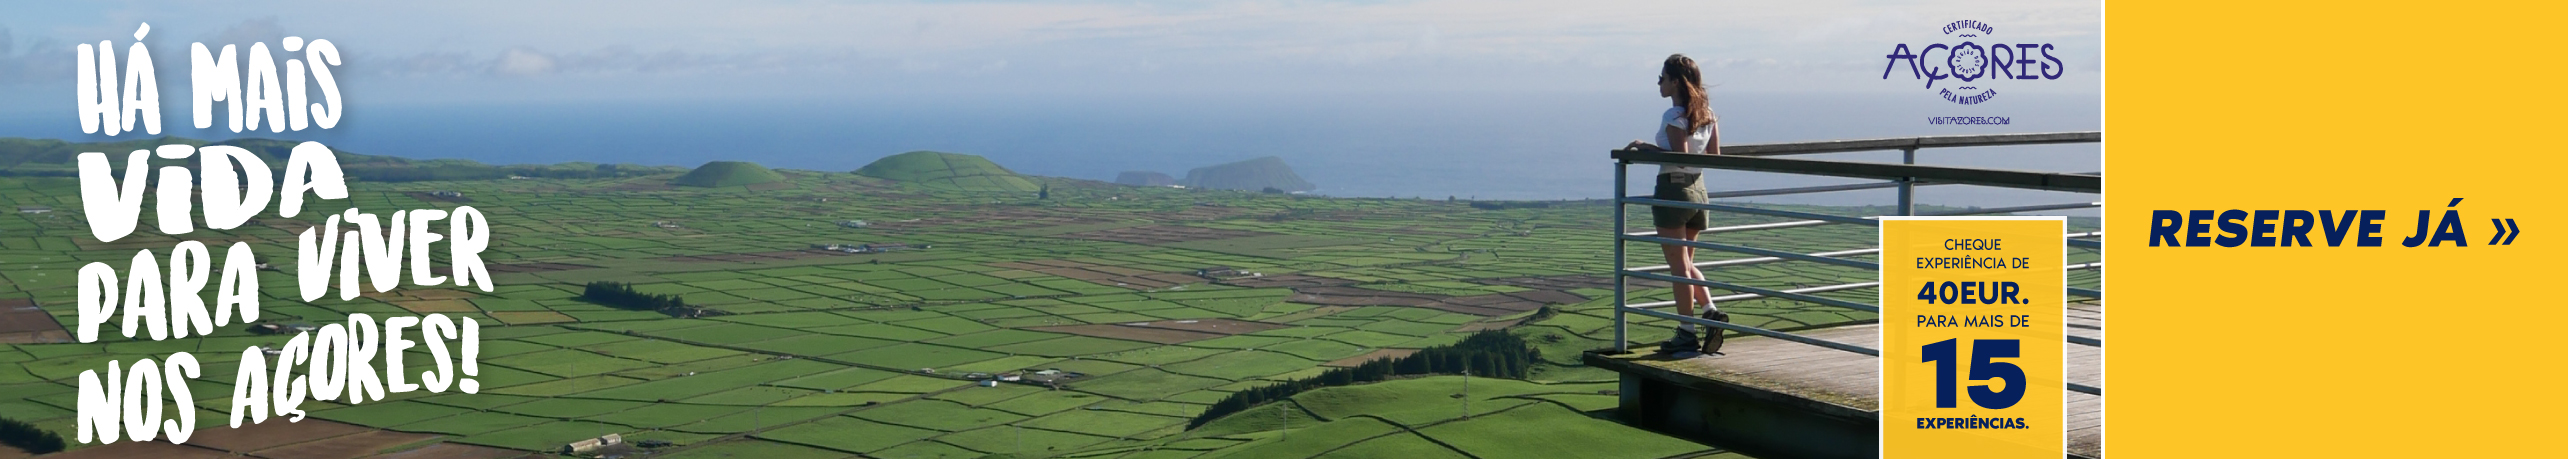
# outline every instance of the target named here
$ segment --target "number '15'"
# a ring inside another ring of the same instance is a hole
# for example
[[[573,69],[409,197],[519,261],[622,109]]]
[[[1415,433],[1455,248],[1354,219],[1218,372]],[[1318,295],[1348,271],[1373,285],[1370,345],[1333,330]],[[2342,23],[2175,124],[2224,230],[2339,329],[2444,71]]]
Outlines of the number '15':
[[[2001,390],[1990,390],[1987,384],[1973,385],[1969,390],[1973,403],[1986,409],[2004,409],[2019,403],[2026,392],[2026,375],[2021,367],[2009,362],[1992,362],[1991,359],[2020,357],[2020,341],[2015,339],[1981,339],[1972,341],[1973,354],[1970,366],[1970,380],[1999,379],[2005,388]],[[1956,374],[1958,359],[1957,340],[1948,339],[1923,346],[1922,362],[1936,363],[1937,390],[1935,407],[1940,408],[1953,408],[1957,406],[1958,378]]]

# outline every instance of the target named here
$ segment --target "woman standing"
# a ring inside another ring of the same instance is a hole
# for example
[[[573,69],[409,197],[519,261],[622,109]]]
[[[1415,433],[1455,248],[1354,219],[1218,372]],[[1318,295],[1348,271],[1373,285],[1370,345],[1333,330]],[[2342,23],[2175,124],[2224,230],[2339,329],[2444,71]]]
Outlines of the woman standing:
[[[1665,60],[1658,78],[1659,96],[1671,99],[1673,106],[1661,115],[1655,142],[1633,141],[1627,149],[1719,155],[1717,119],[1709,109],[1700,69],[1694,59],[1676,53]],[[1708,203],[1698,168],[1661,164],[1652,198],[1697,203]],[[1652,207],[1653,224],[1659,237],[1691,241],[1710,225],[1708,211],[1697,209],[1670,207]],[[1661,346],[1661,351],[1687,357],[1696,352],[1717,350],[1721,330],[1708,330],[1708,345],[1698,344],[1696,324],[1682,323],[1672,338]],[[1727,317],[1713,308],[1707,287],[1673,282],[1675,304],[1682,315],[1693,316],[1698,305],[1708,311],[1707,315],[1721,321]],[[1692,279],[1702,279],[1703,275],[1693,264],[1692,247],[1666,244],[1661,247],[1671,275]]]

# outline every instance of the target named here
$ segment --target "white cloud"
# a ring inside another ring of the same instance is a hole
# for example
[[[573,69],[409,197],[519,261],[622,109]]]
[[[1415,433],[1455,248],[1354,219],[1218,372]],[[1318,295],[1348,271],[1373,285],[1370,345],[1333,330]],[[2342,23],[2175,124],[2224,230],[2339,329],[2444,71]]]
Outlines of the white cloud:
[[[556,65],[555,60],[549,56],[525,49],[510,49],[499,56],[491,69],[494,73],[509,76],[532,76],[550,74],[554,72]]]

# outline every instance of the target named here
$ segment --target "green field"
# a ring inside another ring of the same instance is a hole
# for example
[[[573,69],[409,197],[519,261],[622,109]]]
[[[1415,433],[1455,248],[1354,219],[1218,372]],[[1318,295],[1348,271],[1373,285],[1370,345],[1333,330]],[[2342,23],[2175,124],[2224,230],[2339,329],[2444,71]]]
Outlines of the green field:
[[[1611,291],[1594,288],[1610,269],[1611,207],[1591,202],[1488,210],[1452,201],[1335,198],[1140,187],[1017,175],[973,156],[912,153],[855,172],[790,171],[717,162],[690,179],[671,169],[627,177],[353,182],[349,199],[313,202],[293,219],[270,212],[235,230],[200,229],[186,239],[246,242],[285,269],[259,273],[262,322],[321,325],[358,313],[381,317],[435,312],[479,320],[483,329],[479,395],[410,393],[352,406],[306,401],[311,416],[373,428],[435,435],[438,441],[542,452],[604,432],[675,441],[674,457],[1136,457],[1662,457],[1732,453],[1624,426],[1611,419],[1613,374],[1578,365],[1577,352],[1609,345]],[[471,205],[491,218],[495,290],[406,287],[350,300],[301,301],[289,261],[301,227],[350,207],[372,212]],[[156,342],[126,339],[112,320],[96,344],[14,344],[0,347],[0,412],[71,436],[75,376],[107,361],[194,352],[208,373],[193,384],[205,425],[221,425],[242,348],[285,341],[232,323],[210,335]],[[164,255],[180,239],[145,230],[111,244],[94,240],[80,218],[77,181],[67,177],[0,177],[0,206],[51,206],[56,213],[0,215],[0,299],[26,298],[64,325],[74,325],[78,265],[104,260],[120,270],[138,248]],[[1328,362],[1389,349],[1414,349],[1454,342],[1471,330],[1503,326],[1543,347],[1534,381],[1474,379],[1465,398],[1459,376],[1435,376],[1313,391],[1188,430],[1185,421],[1232,391],[1315,374]],[[1865,227],[1834,225],[1717,235],[1715,241],[1802,252],[1869,247],[1874,237]],[[1722,304],[1741,323],[1774,329],[1873,321],[1872,314],[1772,299]],[[602,280],[631,283],[644,292],[676,295],[727,314],[694,319],[618,309],[580,299],[581,284]],[[1870,272],[1806,263],[1774,263],[1712,270],[1713,278],[1762,287],[1787,288],[1869,280]],[[1304,294],[1314,285],[1378,295],[1419,295],[1445,302],[1365,302]],[[1066,371],[1057,387],[1020,381],[981,388],[968,375]],[[893,244],[910,249],[861,254],[807,250],[815,244]],[[1530,293],[1557,300],[1487,309],[1451,307]],[[1860,288],[1819,295],[1869,303],[1880,293]],[[1636,340],[1655,339],[1667,322],[1641,319]],[[1195,275],[1210,267],[1258,275],[1217,280]],[[424,200],[422,192],[458,190],[471,201]],[[1780,206],[1800,211],[1857,214],[1879,209]],[[1766,217],[1721,216],[1718,225],[1774,222]],[[1634,289],[1635,302],[1667,298],[1665,289]],[[2098,278],[2092,271],[2072,273],[2072,284],[2093,289]],[[2096,260],[2093,251],[2071,249],[2072,264]],[[1520,324],[1539,305],[1556,313]]]

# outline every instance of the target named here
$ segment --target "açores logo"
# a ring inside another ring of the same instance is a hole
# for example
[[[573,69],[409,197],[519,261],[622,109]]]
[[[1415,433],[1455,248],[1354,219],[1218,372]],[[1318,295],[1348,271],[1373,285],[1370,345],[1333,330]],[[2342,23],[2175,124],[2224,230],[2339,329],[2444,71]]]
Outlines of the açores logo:
[[[2049,43],[2005,43],[1993,37],[1995,27],[1975,20],[1961,20],[1943,26],[1940,31],[1946,36],[1964,40],[1956,44],[1932,43],[1913,51],[1908,43],[1897,44],[1891,53],[1881,78],[1887,80],[1905,63],[1913,79],[1923,79],[1927,89],[1937,89],[1937,83],[1946,80],[1959,80],[1937,91],[1944,100],[1963,105],[1974,105],[1990,101],[1998,95],[1995,87],[2000,80],[2057,80],[2065,71],[2065,64],[2051,53],[2056,47]]]

